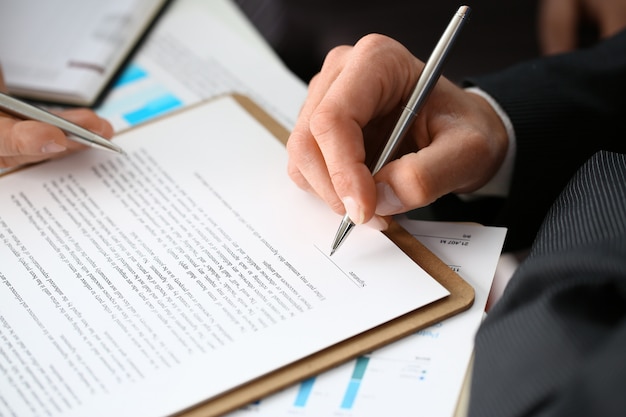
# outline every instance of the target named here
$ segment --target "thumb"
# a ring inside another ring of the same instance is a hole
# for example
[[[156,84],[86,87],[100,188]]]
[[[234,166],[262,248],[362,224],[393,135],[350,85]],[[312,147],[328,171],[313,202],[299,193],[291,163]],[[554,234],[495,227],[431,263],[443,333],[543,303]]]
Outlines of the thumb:
[[[2,69],[2,65],[0,63],[0,92],[7,93],[8,91],[5,83]]]
[[[376,186],[376,206],[375,213],[380,216],[386,216],[397,214],[428,205],[444,195],[453,192],[460,192],[464,193],[474,191],[489,181],[496,173],[504,158],[504,151],[493,142],[483,140],[477,135],[467,133],[469,134],[452,138],[454,143],[447,140],[432,143],[416,152],[406,154],[382,168],[375,176]]]
[[[450,158],[445,166],[427,157],[434,152],[427,146],[418,152],[407,154],[383,167],[375,176],[376,186],[376,206],[375,213],[380,216],[387,216],[402,213],[420,207],[426,206],[448,191],[450,187],[447,183],[451,178],[443,167],[450,166]],[[448,181],[442,181],[445,177]]]

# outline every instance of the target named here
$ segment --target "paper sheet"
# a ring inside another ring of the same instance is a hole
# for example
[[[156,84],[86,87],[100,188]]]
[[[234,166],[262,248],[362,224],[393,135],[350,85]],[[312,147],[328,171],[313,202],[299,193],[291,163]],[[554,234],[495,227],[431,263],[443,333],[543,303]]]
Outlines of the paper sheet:
[[[98,111],[111,119],[117,131],[122,131],[202,100],[226,92],[237,91],[251,96],[288,128],[293,126],[307,87],[282,65],[227,0],[200,1],[196,0],[178,0],[170,8],[109,97]],[[457,270],[476,289],[476,300],[471,310],[382,350],[317,377],[235,413],[255,413],[274,416],[289,415],[364,415],[424,415],[424,410],[430,410],[432,416],[449,416],[458,396],[462,378],[471,350],[471,335],[482,315],[483,297],[491,279],[489,273],[490,263],[499,251],[496,236],[494,246],[488,245],[481,236],[474,231],[471,247],[458,244],[442,245],[436,239],[418,235],[418,239]],[[415,223],[418,228],[434,227],[433,236],[446,235],[447,226],[440,224]],[[458,348],[446,353],[446,360],[431,357],[433,350],[454,346],[459,342]],[[433,392],[437,401],[422,401],[416,406],[415,393]],[[460,230],[456,224],[451,232],[457,238]],[[441,370],[445,363],[451,367],[449,371]],[[482,266],[468,262],[482,260]],[[421,359],[415,359],[415,352],[419,353]],[[479,226],[466,226],[472,230]]]
[[[248,96],[261,106],[288,129],[293,126],[306,94],[306,85],[285,67],[262,39],[249,28],[242,16],[237,16],[236,6],[225,0],[213,0],[209,2],[194,0],[178,0],[168,9],[168,13],[161,18],[141,49],[97,112],[110,120],[116,131],[120,131],[214,96],[235,92]]]
[[[152,0],[109,0],[105,2],[97,0],[69,0],[49,2],[42,2],[35,0],[21,0],[17,2],[4,2],[0,16],[0,59],[2,63],[7,86],[12,93],[18,93],[30,98],[79,105],[90,105],[99,94],[139,39],[162,5]]]
[[[355,229],[351,237],[331,260],[328,247],[340,219],[319,200],[300,190],[285,176],[286,154],[283,146],[228,96],[117,137],[129,156],[112,155],[93,149],[2,178],[0,226],[0,345],[3,365],[0,369],[0,414],[71,416],[166,416],[447,295],[447,291],[406,256],[382,234],[365,227]]]
[[[487,298],[507,229],[479,225],[411,220],[401,217],[398,221],[421,242],[473,286],[476,296],[473,306],[467,311],[428,328],[418,331],[414,335],[317,376],[230,414],[234,417],[258,416],[265,417],[301,416],[306,417],[376,417],[383,416],[406,417],[453,417],[473,348],[473,337],[482,319]]]

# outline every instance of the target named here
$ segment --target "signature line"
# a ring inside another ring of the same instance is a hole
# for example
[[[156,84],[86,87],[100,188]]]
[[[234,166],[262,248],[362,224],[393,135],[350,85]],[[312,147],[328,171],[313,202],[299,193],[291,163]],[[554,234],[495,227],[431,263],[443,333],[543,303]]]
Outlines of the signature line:
[[[328,255],[317,246],[313,245],[320,253],[323,256],[331,263],[344,275],[355,285],[361,288],[363,287],[360,283],[356,282],[352,277],[343,270],[331,259],[329,255]]]

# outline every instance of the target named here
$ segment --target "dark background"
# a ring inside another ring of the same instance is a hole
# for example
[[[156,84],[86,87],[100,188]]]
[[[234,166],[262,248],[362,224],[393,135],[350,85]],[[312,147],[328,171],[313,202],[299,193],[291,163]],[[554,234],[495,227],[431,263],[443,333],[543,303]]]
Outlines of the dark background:
[[[318,71],[327,52],[333,47],[340,44],[353,44],[361,37],[369,33],[381,33],[399,40],[415,55],[423,61],[427,59],[453,14],[463,4],[446,0],[415,1],[405,0],[234,0],[244,12],[292,71],[306,82]],[[539,56],[537,36],[537,0],[504,1],[500,0],[475,0],[464,4],[473,8],[470,17],[446,62],[443,75],[457,82],[463,77],[497,70],[521,60]]]

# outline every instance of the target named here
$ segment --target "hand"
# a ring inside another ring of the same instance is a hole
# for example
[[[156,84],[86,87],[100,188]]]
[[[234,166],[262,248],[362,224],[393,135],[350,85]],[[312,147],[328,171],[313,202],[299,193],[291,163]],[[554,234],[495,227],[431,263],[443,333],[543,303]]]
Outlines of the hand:
[[[18,119],[10,115],[0,112],[0,168],[10,168],[24,164],[37,162],[54,157],[58,157],[85,147],[85,145],[70,141],[60,129],[42,122]],[[109,122],[99,117],[92,111],[88,109],[74,109],[60,112],[56,114],[109,139],[113,135],[113,129]],[[6,92],[3,78],[0,70],[0,91]]]
[[[604,38],[611,36],[626,27],[626,0],[542,0],[539,5],[539,39],[541,52],[548,55],[572,50],[578,48],[578,34],[580,26],[585,22],[590,22],[597,28],[599,37]]]
[[[485,184],[495,173],[504,159],[508,143],[505,129],[500,119],[487,102],[479,96],[465,91],[444,78],[440,78],[403,142],[402,157],[387,164],[373,178],[366,164],[367,152],[384,144],[398,115],[397,110],[406,102],[424,64],[396,41],[381,35],[367,35],[353,47],[343,46],[333,49],[327,56],[320,73],[311,80],[308,95],[287,145],[289,158],[288,171],[292,180],[302,188],[317,194],[339,215],[347,212],[356,224],[369,222],[376,212],[376,228],[385,228],[381,216],[396,214],[427,205],[443,195],[452,192],[470,192]]]

